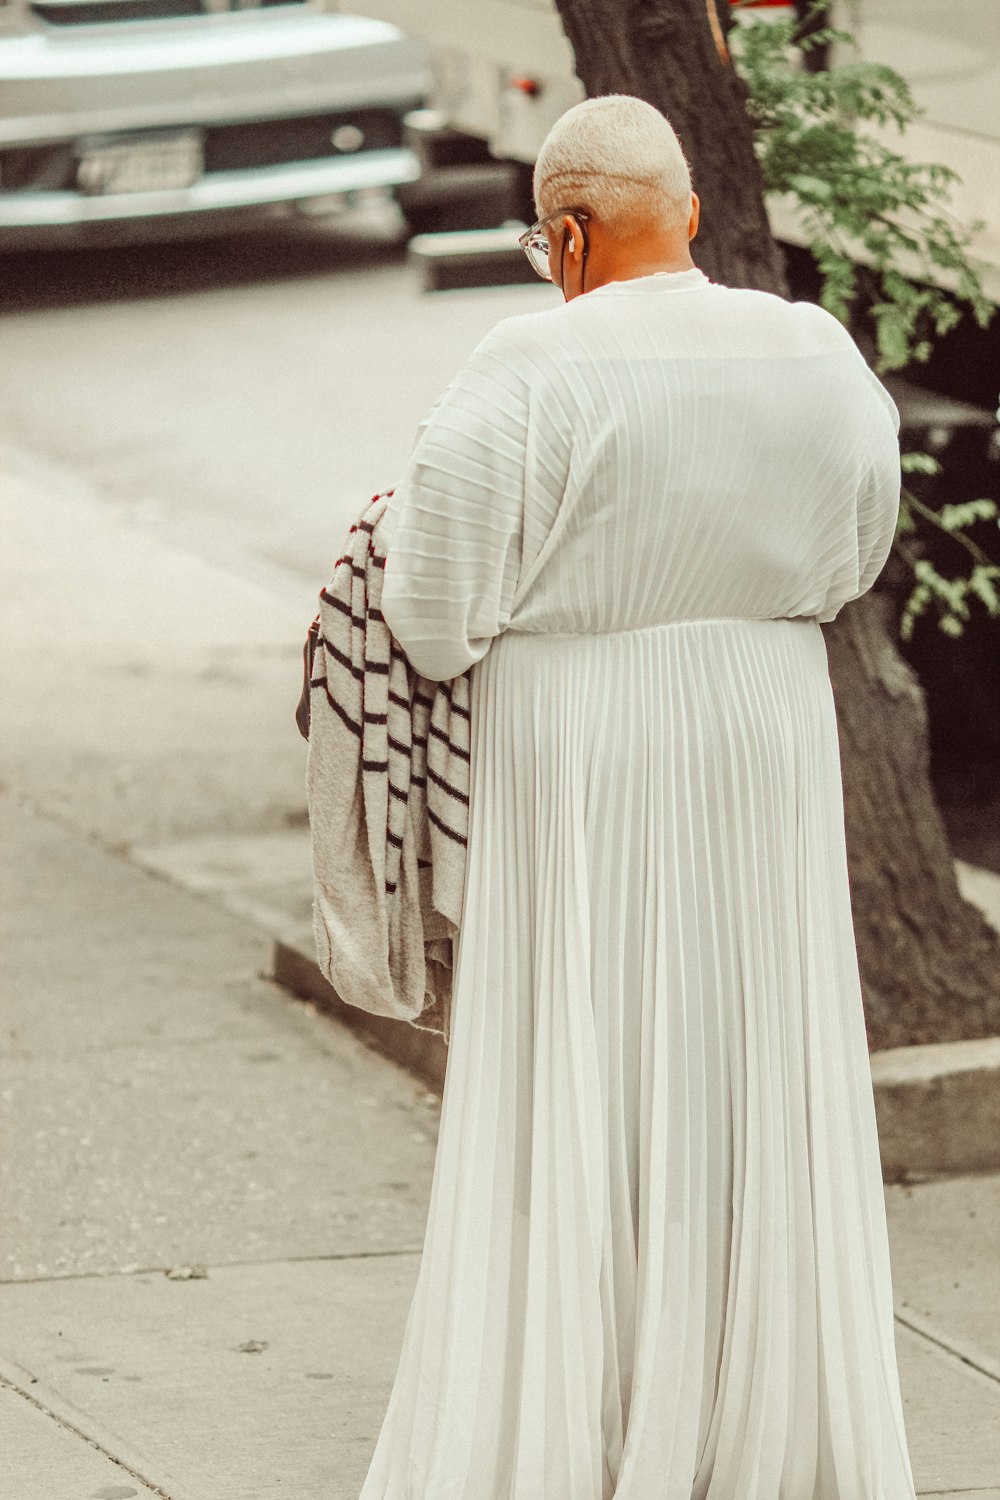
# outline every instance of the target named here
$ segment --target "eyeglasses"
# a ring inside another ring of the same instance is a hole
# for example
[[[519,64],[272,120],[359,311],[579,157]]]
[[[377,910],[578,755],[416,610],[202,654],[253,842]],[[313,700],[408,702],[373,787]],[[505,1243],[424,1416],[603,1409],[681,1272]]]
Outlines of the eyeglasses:
[[[526,254],[533,268],[541,278],[553,281],[548,262],[549,245],[548,237],[543,231],[546,224],[565,214],[571,215],[581,221],[584,257],[588,249],[588,235],[585,222],[593,216],[587,208],[573,206],[560,209],[546,216],[534,224],[519,237],[519,243]]]

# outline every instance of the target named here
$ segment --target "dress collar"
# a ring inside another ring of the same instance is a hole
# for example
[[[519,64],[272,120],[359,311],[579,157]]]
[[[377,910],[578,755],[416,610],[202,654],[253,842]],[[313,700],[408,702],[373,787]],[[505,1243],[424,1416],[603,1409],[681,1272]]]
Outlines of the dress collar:
[[[663,271],[621,280],[612,280],[590,290],[584,294],[590,296],[604,293],[631,294],[645,290],[666,291],[681,291],[702,289],[713,284],[704,272],[696,266],[681,271],[669,272]]]

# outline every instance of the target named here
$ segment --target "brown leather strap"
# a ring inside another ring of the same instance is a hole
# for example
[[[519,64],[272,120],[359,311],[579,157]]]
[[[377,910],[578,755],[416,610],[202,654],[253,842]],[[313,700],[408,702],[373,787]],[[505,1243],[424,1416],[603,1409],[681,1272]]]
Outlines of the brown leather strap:
[[[320,634],[320,618],[318,614],[310,626],[303,649],[304,677],[301,694],[296,710],[296,723],[300,733],[304,739],[309,740],[311,683],[314,657]]]

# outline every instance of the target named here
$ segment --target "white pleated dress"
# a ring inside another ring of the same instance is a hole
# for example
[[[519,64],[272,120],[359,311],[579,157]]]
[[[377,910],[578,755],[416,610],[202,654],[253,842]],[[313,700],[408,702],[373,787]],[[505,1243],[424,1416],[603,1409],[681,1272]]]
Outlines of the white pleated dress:
[[[393,1388],[360,1500],[915,1500],[898,1383],[884,1197],[847,873],[838,733],[821,622],[870,587],[887,559],[899,505],[898,413],[845,331],[819,307],[715,285],[697,269],[608,283],[566,304],[504,319],[480,343],[426,418],[390,506],[383,611],[417,671],[441,681],[472,667],[472,756],[465,906],[455,952],[450,1049],[423,1252]]]

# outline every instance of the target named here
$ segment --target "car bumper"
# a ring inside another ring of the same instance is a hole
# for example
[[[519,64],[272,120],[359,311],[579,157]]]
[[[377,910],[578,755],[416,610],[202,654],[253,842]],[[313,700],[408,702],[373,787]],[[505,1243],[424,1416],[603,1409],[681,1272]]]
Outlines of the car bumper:
[[[370,151],[356,158],[325,159],[207,174],[189,187],[91,196],[67,191],[30,191],[0,195],[0,249],[91,240],[100,237],[94,231],[120,229],[126,231],[130,225],[155,227],[157,221],[173,221],[175,225],[201,228],[241,211],[338,197],[372,189],[387,189],[419,178],[420,162],[411,150],[402,148]]]
[[[276,118],[366,106],[409,107],[426,93],[429,73],[418,46],[386,24],[294,6],[284,15],[273,9],[199,17],[197,24],[144,22],[118,26],[65,28],[68,34],[47,34],[0,40],[0,149],[100,134],[213,125],[220,122]]]

